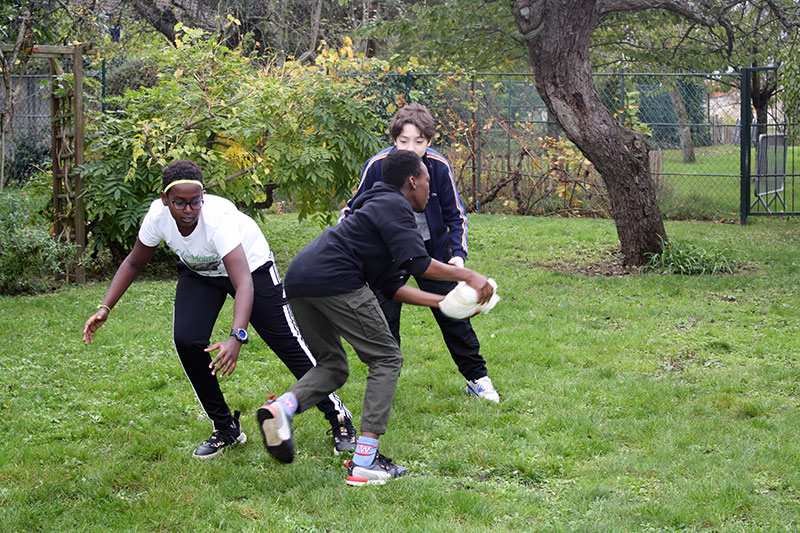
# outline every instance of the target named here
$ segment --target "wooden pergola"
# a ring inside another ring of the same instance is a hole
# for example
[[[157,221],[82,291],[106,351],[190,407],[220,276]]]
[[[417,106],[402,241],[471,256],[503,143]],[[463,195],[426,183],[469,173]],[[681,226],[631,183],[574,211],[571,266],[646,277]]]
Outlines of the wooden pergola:
[[[61,60],[72,59],[73,65],[73,86],[62,93],[53,90],[51,97],[51,135],[53,170],[53,196],[54,212],[53,229],[55,233],[66,237],[68,241],[78,245],[79,250],[72,274],[76,282],[85,283],[85,271],[79,264],[86,247],[86,217],[84,201],[81,194],[82,184],[79,168],[84,163],[84,125],[85,119],[83,101],[83,56],[95,53],[90,44],[78,44],[69,46],[35,45],[28,51],[22,52],[31,58],[48,59],[50,64],[50,83],[54,83],[56,77],[64,74],[61,64]],[[0,47],[4,53],[13,51],[13,45],[3,43]]]

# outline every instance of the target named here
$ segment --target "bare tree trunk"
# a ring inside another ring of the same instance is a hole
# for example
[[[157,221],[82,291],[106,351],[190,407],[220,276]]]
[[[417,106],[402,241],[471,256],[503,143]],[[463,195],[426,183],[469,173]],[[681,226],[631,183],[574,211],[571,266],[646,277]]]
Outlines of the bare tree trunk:
[[[380,6],[380,2],[375,2],[374,6],[372,0],[365,0],[363,4],[363,11],[361,23],[363,26],[371,22],[380,20],[380,14],[379,10]],[[377,40],[373,37],[367,37],[364,46],[365,57],[371,58],[376,56],[377,52]],[[361,47],[356,48],[361,50]]]
[[[696,161],[690,126],[690,119],[683,99],[677,86],[669,89],[669,95],[672,101],[677,120],[677,130],[682,153],[682,158],[684,163],[693,163]]]
[[[625,263],[631,265],[642,265],[648,260],[647,254],[661,252],[661,239],[667,238],[649,170],[648,146],[643,136],[623,127],[604,107],[593,83],[589,55],[590,38],[598,22],[598,13],[594,0],[515,0],[512,11],[527,45],[538,92],[569,138],[595,166],[606,185]]]

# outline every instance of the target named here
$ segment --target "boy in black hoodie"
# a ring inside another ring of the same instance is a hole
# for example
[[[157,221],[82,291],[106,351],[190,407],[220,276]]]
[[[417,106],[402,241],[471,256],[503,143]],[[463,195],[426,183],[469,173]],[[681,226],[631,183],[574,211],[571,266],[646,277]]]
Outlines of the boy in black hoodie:
[[[437,308],[444,296],[424,292],[403,284],[408,274],[431,279],[464,281],[477,290],[479,303],[486,303],[494,292],[487,278],[471,270],[441,263],[428,255],[415,221],[414,212],[422,212],[428,200],[430,180],[427,169],[416,153],[399,149],[383,161],[383,179],[354,202],[351,215],[337,225],[329,228],[300,251],[288,268],[284,284],[293,314],[308,345],[318,363],[277,400],[271,400],[259,409],[257,416],[267,450],[279,461],[290,462],[295,458],[291,422],[293,415],[309,408],[345,383],[349,372],[347,357],[341,342],[341,336],[352,345],[357,355],[369,368],[362,410],[361,432],[352,461],[348,462],[347,484],[351,485],[382,484],[388,479],[399,477],[408,471],[377,452],[378,438],[385,433],[402,364],[402,355],[373,291],[381,291],[383,296],[407,303]]]

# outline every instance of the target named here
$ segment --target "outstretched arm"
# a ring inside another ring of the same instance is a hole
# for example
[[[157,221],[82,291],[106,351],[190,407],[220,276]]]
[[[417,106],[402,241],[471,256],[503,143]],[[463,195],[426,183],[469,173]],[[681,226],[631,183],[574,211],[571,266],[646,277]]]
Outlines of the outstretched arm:
[[[421,306],[425,306],[434,308],[438,308],[439,303],[444,299],[444,296],[437,294],[426,292],[408,285],[402,285],[396,292],[392,298],[396,301]]]
[[[404,285],[398,289],[393,298],[396,301],[421,306],[425,306],[438,309],[440,308],[440,304],[445,298],[445,296],[424,291],[407,285]],[[469,318],[478,314],[481,311],[477,309],[473,315],[464,318]]]
[[[254,292],[252,277],[244,250],[241,244],[222,259],[231,282],[235,290],[232,328],[246,329],[249,322],[253,304]],[[241,348],[241,343],[232,336],[228,336],[224,341],[218,342],[205,349],[206,352],[219,351],[209,365],[213,376],[220,371],[222,377],[227,377],[233,372],[236,366]]]
[[[86,321],[83,332],[83,340],[85,344],[93,343],[93,335],[106,321],[110,312],[140,272],[153,256],[157,248],[146,246],[137,238],[133,249],[119,267],[114,276],[107,292],[98,311]]]

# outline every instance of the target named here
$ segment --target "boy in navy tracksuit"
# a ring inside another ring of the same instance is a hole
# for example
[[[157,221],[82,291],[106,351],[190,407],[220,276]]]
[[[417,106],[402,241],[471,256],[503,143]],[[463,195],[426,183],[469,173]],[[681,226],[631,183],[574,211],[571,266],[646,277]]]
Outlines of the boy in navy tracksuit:
[[[393,145],[374,156],[365,164],[357,191],[341,212],[339,222],[350,214],[355,200],[376,183],[382,181],[381,163],[390,154],[399,149],[415,151],[425,164],[430,176],[430,199],[423,213],[416,213],[416,220],[427,250],[432,258],[463,268],[468,249],[467,244],[468,223],[465,210],[459,196],[450,164],[443,156],[430,148],[430,143],[435,134],[435,123],[426,108],[418,104],[409,104],[397,111],[390,124],[390,135]],[[486,363],[480,353],[480,343],[468,319],[455,319],[445,316],[436,308],[431,309],[440,328],[444,340],[456,365],[467,381],[466,392],[494,402],[499,402],[499,397],[487,372]],[[400,343],[399,327],[402,303],[379,296],[381,306],[395,339]],[[421,290],[445,296],[456,285],[453,281],[429,280],[415,276],[418,285]]]
[[[405,469],[377,452],[378,438],[385,433],[402,364],[402,354],[379,305],[375,293],[406,303],[436,307],[444,297],[418,290],[403,284],[409,274],[419,278],[465,281],[479,293],[479,304],[488,301],[493,290],[486,277],[466,268],[457,268],[430,258],[415,223],[414,212],[423,212],[429,196],[429,174],[419,157],[411,151],[396,150],[382,162],[384,182],[377,184],[353,202],[351,215],[337,225],[326,229],[319,237],[304,247],[292,261],[287,271],[284,285],[291,308],[306,343],[316,358],[317,364],[276,400],[271,400],[258,410],[257,416],[267,451],[281,462],[292,462],[295,454],[291,423],[293,415],[309,408],[345,383],[349,373],[347,356],[341,342],[342,337],[352,345],[357,355],[369,368],[362,410],[361,432],[352,461],[348,462],[347,484],[352,485],[379,484],[407,473]]]

